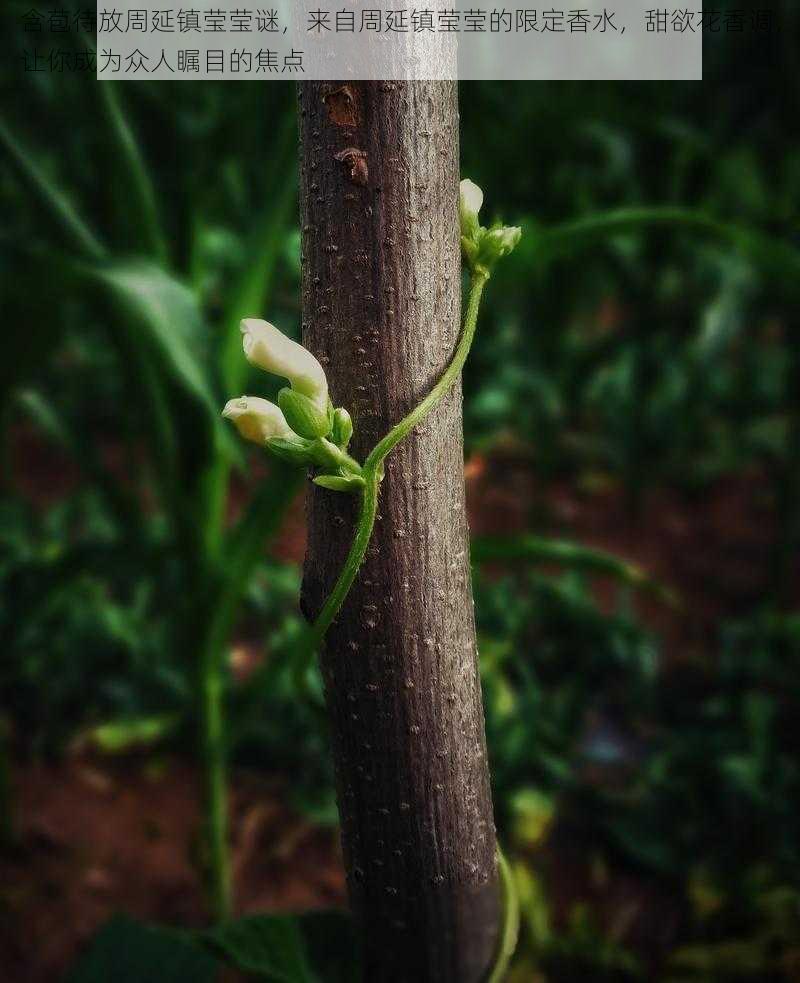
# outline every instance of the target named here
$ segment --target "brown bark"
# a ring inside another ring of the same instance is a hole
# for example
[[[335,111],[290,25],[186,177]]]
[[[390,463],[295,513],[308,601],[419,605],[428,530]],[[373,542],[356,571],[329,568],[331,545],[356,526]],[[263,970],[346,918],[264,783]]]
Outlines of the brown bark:
[[[322,662],[331,726],[343,844],[352,906],[362,928],[368,981],[471,982],[482,979],[492,960],[497,936],[498,896],[495,845],[472,602],[463,474],[462,403],[460,384],[388,459],[376,527],[366,560],[325,645]],[[304,342],[325,365],[334,404],[349,408],[357,428],[351,452],[359,459],[429,391],[449,361],[460,331],[460,266],[457,203],[458,173],[457,87],[449,82],[300,84]],[[340,570],[351,539],[356,510],[354,498],[314,488],[309,497],[309,539],[303,591],[304,611],[313,618]]]

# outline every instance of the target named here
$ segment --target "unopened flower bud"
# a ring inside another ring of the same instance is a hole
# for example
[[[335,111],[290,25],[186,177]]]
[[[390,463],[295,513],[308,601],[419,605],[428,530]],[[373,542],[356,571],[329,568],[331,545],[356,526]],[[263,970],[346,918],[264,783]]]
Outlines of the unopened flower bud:
[[[222,412],[223,417],[232,421],[242,436],[246,439],[263,445],[270,438],[290,435],[292,431],[280,408],[267,400],[257,397],[242,396],[227,403]]]
[[[291,429],[300,436],[312,440],[318,437],[327,436],[331,428],[331,422],[327,410],[323,413],[313,400],[299,392],[288,388],[282,388],[278,395],[278,403]]]
[[[341,407],[334,410],[332,429],[330,434],[332,442],[344,450],[348,447],[353,431],[353,425],[351,417],[346,409]]]
[[[244,353],[250,363],[271,373],[288,379],[295,390],[311,399],[322,412],[327,412],[328,400],[328,388],[326,376],[320,363],[307,349],[285,335],[269,322],[252,317],[241,321]]]
[[[486,231],[480,242],[479,257],[479,262],[491,268],[497,260],[510,253],[520,241],[522,231],[520,227],[501,226]]]
[[[468,179],[464,179],[460,183],[459,211],[462,237],[471,242],[475,241],[480,226],[478,215],[483,203],[483,192],[475,183]]]

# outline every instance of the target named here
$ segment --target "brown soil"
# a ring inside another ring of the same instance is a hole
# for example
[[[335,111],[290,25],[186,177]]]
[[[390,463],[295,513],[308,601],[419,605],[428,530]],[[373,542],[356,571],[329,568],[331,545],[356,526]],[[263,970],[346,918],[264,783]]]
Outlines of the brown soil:
[[[130,757],[121,760],[71,756],[58,764],[38,764],[18,769],[13,777],[18,842],[0,858],[0,978],[6,983],[51,983],[59,978],[99,925],[119,910],[152,921],[200,927],[205,922],[198,857],[198,817],[195,774],[190,764],[176,758]],[[313,828],[284,806],[283,781],[239,772],[232,782],[232,836],[237,910],[242,913],[261,911],[298,911],[339,906],[344,904],[343,878],[335,830]]]

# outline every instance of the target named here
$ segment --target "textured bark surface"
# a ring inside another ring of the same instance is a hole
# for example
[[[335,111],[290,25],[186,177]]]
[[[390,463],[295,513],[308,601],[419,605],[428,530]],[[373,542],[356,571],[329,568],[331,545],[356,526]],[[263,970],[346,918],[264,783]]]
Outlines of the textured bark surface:
[[[331,726],[349,893],[366,942],[366,980],[477,982],[491,963],[497,935],[498,901],[495,846],[472,602],[463,474],[460,384],[388,459],[376,527],[367,558],[326,643],[322,661]],[[349,408],[357,433],[350,451],[359,459],[428,392],[450,360],[460,329],[460,264],[457,209],[458,127],[456,87],[449,82],[300,84],[304,342],[326,367],[334,404]],[[303,594],[304,612],[313,618],[341,568],[352,534],[357,503],[346,496],[314,488],[309,494],[309,539]]]

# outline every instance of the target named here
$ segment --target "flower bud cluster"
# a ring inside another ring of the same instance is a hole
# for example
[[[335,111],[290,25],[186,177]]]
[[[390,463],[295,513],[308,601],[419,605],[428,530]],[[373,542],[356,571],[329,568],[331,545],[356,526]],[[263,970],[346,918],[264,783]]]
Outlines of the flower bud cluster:
[[[241,321],[244,353],[250,363],[270,373],[287,379],[291,385],[280,390],[277,405],[260,397],[242,396],[227,403],[221,415],[232,421],[244,438],[262,445],[276,456],[298,466],[319,469],[314,482],[326,488],[352,493],[364,486],[360,465],[346,452],[354,429],[349,413],[343,408],[334,408],[329,398],[325,372],[317,359],[304,347],[286,336],[269,322],[251,318]]]
[[[468,179],[463,179],[460,184],[459,214],[460,218],[462,251],[469,268],[474,272],[481,272],[488,277],[498,260],[512,251],[520,240],[522,228],[502,225],[499,221],[488,228],[480,226],[479,213],[483,203],[483,192],[475,183]]]
[[[271,323],[250,317],[241,322],[244,353],[249,362],[267,372],[287,379],[291,385],[280,390],[276,404],[259,397],[244,396],[228,401],[222,415],[233,422],[243,437],[267,448],[272,454],[295,465],[316,469],[315,483],[327,489],[354,494],[365,486],[361,465],[346,452],[354,430],[348,410],[333,407],[329,397],[327,380],[320,362],[304,347],[286,336]],[[498,260],[512,251],[519,241],[522,229],[496,223],[488,228],[481,226],[478,216],[483,203],[483,191],[466,178],[460,182],[459,210],[462,252],[473,275],[487,278]]]

